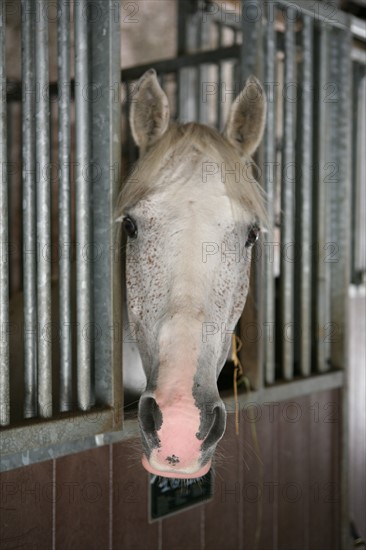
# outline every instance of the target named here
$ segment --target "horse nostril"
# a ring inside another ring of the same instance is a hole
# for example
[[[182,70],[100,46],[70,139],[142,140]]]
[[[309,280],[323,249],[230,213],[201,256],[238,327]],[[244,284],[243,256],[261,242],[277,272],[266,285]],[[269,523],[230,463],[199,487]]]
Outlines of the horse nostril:
[[[212,413],[213,419],[207,435],[202,445],[202,450],[204,451],[217,444],[222,437],[225,431],[226,425],[226,412],[225,408],[223,404],[219,404],[214,408]]]
[[[159,430],[162,424],[162,415],[159,407],[154,398],[146,396],[147,397],[141,396],[139,404],[139,420],[140,426],[145,435],[150,436],[154,436],[157,438],[156,432]]]

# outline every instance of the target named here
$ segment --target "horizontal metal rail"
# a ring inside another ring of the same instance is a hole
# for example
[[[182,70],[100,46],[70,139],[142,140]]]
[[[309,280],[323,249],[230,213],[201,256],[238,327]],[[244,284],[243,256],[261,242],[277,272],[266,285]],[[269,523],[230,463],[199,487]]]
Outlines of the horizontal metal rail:
[[[123,431],[110,432],[113,427],[108,417],[113,411],[96,409],[95,411],[77,415],[69,415],[58,420],[57,425],[50,422],[38,421],[31,432],[27,432],[25,427],[20,427],[13,430],[5,429],[0,432],[0,445],[4,445],[4,441],[10,438],[9,452],[0,456],[0,471],[6,471],[33,463],[63,456],[83,451],[104,445],[137,438],[139,434],[139,428],[137,418],[127,418],[124,422]],[[287,399],[292,399],[318,392],[341,388],[344,382],[344,371],[334,371],[326,374],[310,377],[304,380],[294,380],[285,384],[276,384],[269,388],[264,388],[259,391],[238,394],[239,407],[243,408],[248,404],[269,407]],[[227,412],[235,411],[235,402],[232,395],[223,393],[222,396]],[[44,447],[40,434],[46,443]],[[21,443],[24,436],[26,444]],[[94,424],[95,430],[91,430]],[[57,426],[60,426],[59,432]]]

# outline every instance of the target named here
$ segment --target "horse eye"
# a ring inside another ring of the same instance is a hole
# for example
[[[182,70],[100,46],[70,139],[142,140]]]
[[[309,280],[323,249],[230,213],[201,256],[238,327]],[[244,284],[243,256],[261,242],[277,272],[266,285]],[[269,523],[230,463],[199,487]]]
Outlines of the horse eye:
[[[251,226],[248,233],[247,240],[245,245],[246,247],[250,247],[253,246],[258,239],[259,238],[260,228],[256,225],[252,225],[254,226]]]
[[[123,219],[123,228],[127,235],[129,237],[133,239],[137,238],[138,231],[136,222],[131,218],[131,217],[127,216]]]

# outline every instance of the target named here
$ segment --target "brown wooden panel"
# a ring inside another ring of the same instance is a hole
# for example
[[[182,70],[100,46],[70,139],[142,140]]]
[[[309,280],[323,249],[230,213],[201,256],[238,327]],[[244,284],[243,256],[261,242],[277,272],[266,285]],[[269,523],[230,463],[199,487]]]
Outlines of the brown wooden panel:
[[[240,454],[240,437],[235,436],[235,423],[233,414],[228,414],[226,433],[221,441],[216,455],[214,497],[213,501],[205,505],[205,548],[211,550],[234,549],[239,548],[239,508],[241,495],[240,480],[240,468],[242,468],[242,458]]]
[[[33,550],[52,548],[52,535],[53,469],[52,460],[42,463],[22,468],[0,474],[1,495],[0,502],[0,512],[1,516],[0,527],[0,546],[2,550],[11,550],[18,548]]]
[[[279,550],[305,550],[309,548],[309,506],[308,502],[309,480],[309,407],[310,401],[308,396],[294,400],[289,400],[280,404],[278,432],[278,486],[277,490],[278,506],[278,532],[277,537]]]
[[[56,463],[56,484],[58,493],[56,507],[56,548],[61,550],[103,550],[109,548],[109,448],[107,446],[58,459]]]
[[[311,395],[310,441],[309,445],[312,450],[310,458],[310,521],[309,526],[310,550],[316,550],[320,548],[336,550],[340,547],[340,482],[339,478],[340,468],[339,434],[341,423],[340,394],[339,390],[334,390]]]
[[[278,408],[271,403],[259,405],[254,402],[253,406],[245,406],[241,412],[242,450],[241,453],[243,458],[242,471],[242,494],[243,506],[241,527],[243,534],[244,548],[253,548],[271,550],[274,546],[274,522],[277,515],[277,448]],[[258,455],[256,440],[260,451]]]
[[[174,550],[200,550],[201,546],[201,523],[203,519],[202,516],[202,506],[182,512],[174,516],[167,518],[162,521],[162,550],[170,550],[174,547]]]
[[[113,444],[113,549],[143,550],[150,550],[158,548],[159,528],[159,522],[148,524],[148,474],[143,468],[140,461],[140,452],[135,449],[140,444],[135,440]]]

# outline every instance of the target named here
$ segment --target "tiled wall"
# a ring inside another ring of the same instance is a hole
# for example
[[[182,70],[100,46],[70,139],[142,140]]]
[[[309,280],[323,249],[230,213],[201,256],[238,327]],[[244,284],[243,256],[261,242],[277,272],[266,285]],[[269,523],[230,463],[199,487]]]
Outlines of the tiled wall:
[[[4,473],[1,477],[1,517],[0,546],[2,550],[20,548],[26,550],[123,550],[147,550],[151,549],[182,550],[288,549],[335,550],[339,547],[339,438],[340,416],[338,391],[329,391],[288,402],[257,407],[255,412],[262,417],[252,424],[247,408],[241,411],[240,436],[236,437],[233,415],[229,416],[227,431],[221,444],[216,467],[214,498],[208,503],[155,523],[148,523],[147,503],[148,477],[140,465],[133,442],[125,442]],[[258,457],[251,424],[255,425],[261,456]]]

